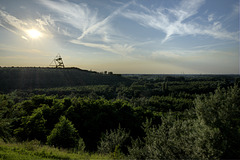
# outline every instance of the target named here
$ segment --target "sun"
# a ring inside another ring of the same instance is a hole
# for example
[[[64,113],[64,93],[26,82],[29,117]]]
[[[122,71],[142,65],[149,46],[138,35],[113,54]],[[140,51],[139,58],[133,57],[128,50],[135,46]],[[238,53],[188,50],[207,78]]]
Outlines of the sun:
[[[32,39],[36,39],[40,38],[42,34],[41,33],[41,32],[35,29],[29,29],[31,30],[27,30],[27,32],[28,36],[32,38]]]

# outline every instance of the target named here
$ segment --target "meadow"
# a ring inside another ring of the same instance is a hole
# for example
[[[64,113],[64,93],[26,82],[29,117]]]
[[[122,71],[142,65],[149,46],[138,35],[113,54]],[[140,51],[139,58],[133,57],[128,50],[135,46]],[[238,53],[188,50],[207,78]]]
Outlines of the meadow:
[[[43,160],[64,159],[68,160],[75,159],[114,159],[113,155],[110,155],[92,154],[85,152],[76,151],[64,149],[60,149],[52,147],[45,145],[41,145],[40,141],[34,140],[29,142],[15,143],[6,143],[1,140],[0,143],[0,159],[3,160],[20,160],[39,159]]]

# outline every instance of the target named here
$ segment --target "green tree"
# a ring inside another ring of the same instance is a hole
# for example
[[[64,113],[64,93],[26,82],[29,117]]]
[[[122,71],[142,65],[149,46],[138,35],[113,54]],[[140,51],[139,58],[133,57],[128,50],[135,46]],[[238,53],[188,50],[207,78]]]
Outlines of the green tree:
[[[57,146],[55,147],[68,148],[72,148],[77,147],[78,143],[78,132],[74,127],[74,126],[71,121],[67,120],[65,116],[61,116],[58,123],[56,124],[54,128],[51,132],[51,133],[47,138],[47,144]]]
[[[218,88],[215,93],[208,96],[198,97],[195,101],[196,114],[200,122],[207,126],[211,129],[218,129],[221,134],[221,138],[218,142],[217,147],[223,152],[221,158],[240,158],[240,116],[239,118],[240,112],[240,89],[236,86],[232,87],[227,89],[228,90]]]
[[[11,136],[11,126],[12,128],[11,124],[13,120],[12,111],[13,113],[13,101],[12,101],[8,99],[10,98],[5,95],[1,95],[0,93],[0,120],[1,118],[0,123],[0,138],[2,138],[5,142],[9,140]]]
[[[227,90],[223,89],[217,89],[214,94],[210,94],[209,96],[200,96],[195,101],[195,110],[189,112],[190,115],[183,120],[179,120],[176,115],[172,113],[162,117],[162,124],[158,126],[151,126],[151,122],[144,125],[146,136],[143,141],[139,140],[133,141],[132,145],[129,149],[130,157],[132,159],[205,159],[230,159],[228,158],[238,159],[240,154],[240,128],[239,124],[240,120],[239,116],[240,114],[239,108],[240,104],[240,89],[235,86]]]
[[[101,153],[110,153],[114,152],[116,148],[119,149],[123,147],[124,143],[129,136],[130,134],[129,132],[125,132],[127,131],[119,126],[119,128],[117,129],[112,130],[108,131],[107,129],[106,133],[103,136],[100,141],[100,143],[98,147],[98,151]]]
[[[43,142],[46,141],[46,135],[45,137],[46,132],[45,125],[46,121],[43,116],[43,113],[41,108],[37,108],[39,109],[35,109],[31,115],[29,116],[22,117],[21,122],[22,120],[21,126],[18,128],[14,130],[15,135],[16,135],[19,140],[33,140],[35,139],[43,141]]]
[[[11,134],[10,134],[11,132],[10,125],[12,121],[8,119],[4,119],[2,118],[2,114],[0,114],[1,121],[0,122],[0,138],[3,139],[4,142],[6,142],[10,140]]]
[[[190,120],[178,120],[172,113],[163,117],[162,118],[162,124],[157,126],[152,126],[149,122],[144,124],[144,128],[146,135],[143,140],[138,139],[132,142],[132,147],[128,148],[130,155],[129,159],[214,159],[218,158],[221,153],[215,146],[217,137],[219,136],[219,130],[210,128],[206,126],[199,123],[199,121],[194,119]]]

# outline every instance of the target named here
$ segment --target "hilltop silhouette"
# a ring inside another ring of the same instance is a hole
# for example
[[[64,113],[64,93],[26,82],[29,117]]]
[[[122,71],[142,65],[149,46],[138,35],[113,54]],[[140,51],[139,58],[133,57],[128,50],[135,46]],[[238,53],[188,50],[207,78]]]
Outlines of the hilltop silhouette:
[[[27,89],[44,88],[65,87],[69,86],[90,85],[108,85],[120,83],[125,83],[130,82],[130,80],[120,76],[122,75],[113,74],[109,72],[111,74],[106,74],[99,73],[92,71],[83,70],[78,68],[53,68],[31,67],[2,67],[0,70],[0,91],[8,91],[18,89]]]

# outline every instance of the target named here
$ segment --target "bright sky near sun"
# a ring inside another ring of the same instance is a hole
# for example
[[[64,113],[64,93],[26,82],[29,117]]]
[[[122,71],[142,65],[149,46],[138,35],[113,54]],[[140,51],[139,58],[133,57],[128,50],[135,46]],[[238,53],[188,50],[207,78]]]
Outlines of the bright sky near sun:
[[[35,66],[48,67],[53,58],[60,52],[66,67],[78,67],[82,69],[98,71],[111,71],[115,73],[130,73],[143,74],[141,73],[158,74],[166,73],[187,74],[198,73],[207,74],[239,74],[239,0],[131,0],[54,0],[0,0],[0,66]]]

